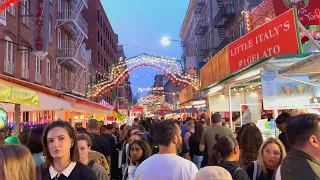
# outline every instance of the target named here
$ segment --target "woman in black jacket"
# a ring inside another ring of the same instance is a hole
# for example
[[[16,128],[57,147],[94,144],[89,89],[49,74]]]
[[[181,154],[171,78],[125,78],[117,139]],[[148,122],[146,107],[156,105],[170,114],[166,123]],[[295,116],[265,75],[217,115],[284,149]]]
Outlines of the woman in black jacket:
[[[91,169],[85,165],[79,162],[79,154],[75,131],[72,127],[69,122],[60,120],[59,120],[47,125],[46,124],[42,138],[43,151],[45,158],[46,156],[45,162],[42,168],[38,168],[38,173],[40,173],[42,177],[42,180],[80,180],[97,180],[97,177]]]
[[[225,136],[221,136],[217,142],[217,146],[213,154],[214,158],[218,160],[218,166],[220,166],[226,169],[231,175],[233,179],[234,180],[250,180],[250,179],[247,174],[246,171],[241,168],[238,162],[240,157],[240,151],[239,146],[237,140],[233,137]]]

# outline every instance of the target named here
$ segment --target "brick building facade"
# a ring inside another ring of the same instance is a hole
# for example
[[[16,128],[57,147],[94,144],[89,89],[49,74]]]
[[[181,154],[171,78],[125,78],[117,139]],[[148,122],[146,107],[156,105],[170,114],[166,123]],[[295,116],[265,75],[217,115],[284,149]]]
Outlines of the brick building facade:
[[[47,52],[49,54],[43,59],[37,58],[33,52],[35,50],[34,43],[34,31],[38,26],[36,16],[36,12],[37,4],[30,0],[22,0],[21,2],[9,8],[0,16],[5,17],[6,24],[0,25],[0,57],[4,57],[4,61],[0,61],[0,74],[3,74],[20,79],[59,90],[79,96],[85,96],[86,91],[86,87],[89,82],[90,77],[91,51],[87,49],[83,39],[88,39],[88,25],[81,15],[81,11],[87,7],[87,0],[74,1],[68,0],[55,0],[44,1],[49,4],[49,17],[48,24],[43,24],[48,26],[48,30],[47,35],[49,40],[49,44]]]
[[[117,47],[118,41],[117,36],[113,30],[111,25],[105,12],[100,0],[89,0],[88,3],[88,9],[85,9],[82,14],[83,14],[84,18],[88,23],[89,29],[89,38],[87,42],[88,48],[92,49],[92,65],[93,71],[97,72],[97,74],[93,81],[95,82],[100,80],[103,76],[108,70],[110,66],[119,60],[119,57],[117,57]],[[103,99],[109,103],[112,103],[112,93],[108,92],[95,100],[98,102]]]

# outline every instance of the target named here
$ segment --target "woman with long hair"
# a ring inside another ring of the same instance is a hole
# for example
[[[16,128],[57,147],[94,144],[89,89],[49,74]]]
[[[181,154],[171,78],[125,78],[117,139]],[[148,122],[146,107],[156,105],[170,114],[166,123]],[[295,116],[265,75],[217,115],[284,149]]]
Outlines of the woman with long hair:
[[[128,158],[130,163],[125,170],[123,177],[123,180],[133,180],[134,178],[135,172],[138,166],[145,160],[151,156],[151,149],[149,145],[146,141],[142,140],[136,140],[131,143],[130,142],[129,150],[129,154]]]
[[[239,143],[240,149],[240,167],[244,169],[246,169],[248,164],[254,161],[258,158],[258,154],[259,150],[260,147],[263,142],[263,138],[261,133],[257,126],[253,124],[254,125],[249,125],[249,126],[245,128],[244,132],[241,134],[240,139],[240,145]]]
[[[199,169],[201,168],[201,164],[203,159],[203,152],[200,152],[199,149],[200,142],[202,134],[205,129],[202,123],[197,123],[195,127],[195,131],[194,132],[191,136],[189,140],[189,154],[192,161],[197,167]]]
[[[226,169],[231,175],[233,180],[250,180],[245,170],[243,170],[240,166],[238,162],[240,158],[240,151],[238,143],[236,139],[232,136],[220,136],[216,144],[216,148],[213,153],[214,159],[217,160],[217,165],[222,167]]]
[[[258,157],[257,161],[254,161],[248,165],[247,170],[246,170],[251,180],[271,180],[273,176],[274,173],[278,168],[283,161],[286,155],[286,151],[284,146],[282,143],[279,139],[271,138],[269,138],[265,141],[264,141],[260,148],[258,153]]]
[[[43,151],[41,139],[44,128],[43,126],[37,126],[39,127],[32,128],[30,131],[26,145],[26,146],[30,151],[32,154],[35,164],[36,167],[42,165],[44,162],[44,158],[42,154],[42,150]]]
[[[97,177],[91,169],[85,165],[79,162],[79,154],[75,131],[69,123],[65,121],[58,120],[50,124],[46,125],[42,138],[42,143],[44,156],[46,157],[43,171],[41,172],[43,180],[53,180],[51,179],[60,180],[79,180],[77,179],[86,180],[97,180]]]
[[[29,150],[23,146],[19,145],[2,145],[4,146],[0,146],[0,179],[5,180],[35,180],[36,178],[36,174],[35,165],[31,154]]]

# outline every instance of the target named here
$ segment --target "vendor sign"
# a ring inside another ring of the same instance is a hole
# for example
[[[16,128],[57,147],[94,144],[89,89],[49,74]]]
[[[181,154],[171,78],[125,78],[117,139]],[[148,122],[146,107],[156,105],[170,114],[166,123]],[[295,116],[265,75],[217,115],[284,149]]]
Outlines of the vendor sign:
[[[292,54],[296,54],[300,53],[298,40],[297,29],[295,18],[294,10],[290,10],[276,18],[268,23],[258,28],[234,42],[229,45],[228,47],[230,66],[230,74],[244,68],[259,59],[267,57],[278,56]]]
[[[316,108],[320,108],[320,88],[316,86],[308,85],[312,84],[320,86],[320,83],[310,80],[308,75],[296,75],[288,76],[289,78],[299,80],[299,82],[297,82],[281,78],[276,76],[275,72],[262,72],[261,74],[263,101],[263,106],[264,110],[289,109],[293,109]],[[307,84],[301,82],[303,82],[309,83]]]
[[[32,91],[31,91],[14,86],[0,82],[0,100],[1,102],[5,102],[17,104],[21,104],[35,106],[39,107],[40,105],[38,94]]]
[[[320,1],[318,0],[273,0],[273,4],[276,17],[294,6],[296,6],[298,13],[298,18],[301,23],[305,26],[312,25],[319,25],[320,23]]]

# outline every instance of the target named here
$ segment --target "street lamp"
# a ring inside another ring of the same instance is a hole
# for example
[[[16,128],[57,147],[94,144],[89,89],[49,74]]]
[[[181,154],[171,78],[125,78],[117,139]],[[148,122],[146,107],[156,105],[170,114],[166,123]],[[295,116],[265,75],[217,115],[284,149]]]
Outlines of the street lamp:
[[[180,40],[176,40],[168,38],[170,37],[165,36],[161,38],[161,44],[164,46],[169,46],[171,43],[173,41],[182,43],[182,41]]]

